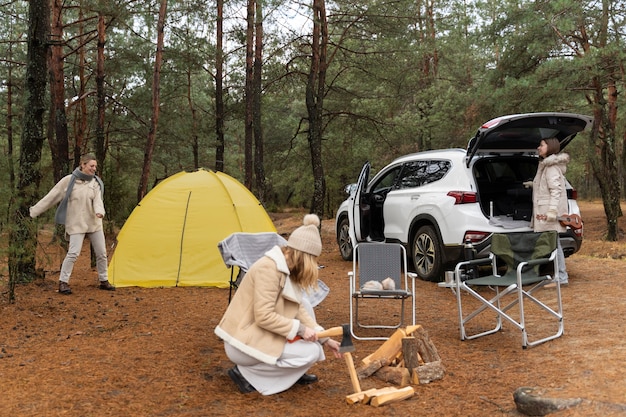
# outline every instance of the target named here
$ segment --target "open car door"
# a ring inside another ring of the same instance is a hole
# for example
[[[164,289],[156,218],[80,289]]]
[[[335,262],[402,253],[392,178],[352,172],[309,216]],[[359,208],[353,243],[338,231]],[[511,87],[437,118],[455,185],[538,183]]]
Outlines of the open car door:
[[[355,188],[348,198],[348,216],[350,228],[349,235],[352,243],[352,247],[356,246],[360,241],[364,240],[367,235],[367,230],[363,230],[363,227],[368,223],[363,221],[369,208],[368,204],[363,201],[363,193],[367,186],[371,167],[370,163],[366,161],[359,175]]]

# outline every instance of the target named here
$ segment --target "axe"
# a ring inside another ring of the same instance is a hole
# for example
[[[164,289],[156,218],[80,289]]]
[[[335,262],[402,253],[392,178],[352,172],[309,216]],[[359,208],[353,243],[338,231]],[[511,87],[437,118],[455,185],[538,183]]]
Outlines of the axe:
[[[356,371],[351,353],[355,350],[355,348],[352,342],[350,327],[347,323],[343,325],[331,328],[317,333],[318,338],[338,336],[342,337],[340,345],[339,352],[343,354],[349,372],[354,393],[361,392],[360,383]]]

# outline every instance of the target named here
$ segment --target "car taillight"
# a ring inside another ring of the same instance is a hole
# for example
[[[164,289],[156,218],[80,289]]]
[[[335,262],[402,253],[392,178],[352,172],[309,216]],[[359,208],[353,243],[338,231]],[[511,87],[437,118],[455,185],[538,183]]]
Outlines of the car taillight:
[[[458,204],[477,203],[477,195],[475,192],[457,191],[451,191],[446,194],[455,199],[455,205]]]
[[[465,242],[465,241],[469,240],[473,243],[477,243],[482,241],[487,238],[490,234],[491,233],[480,231],[466,231],[464,235],[463,241]]]
[[[577,190],[574,188],[570,188],[572,189],[568,189],[567,192],[568,198],[573,200],[577,200]]]

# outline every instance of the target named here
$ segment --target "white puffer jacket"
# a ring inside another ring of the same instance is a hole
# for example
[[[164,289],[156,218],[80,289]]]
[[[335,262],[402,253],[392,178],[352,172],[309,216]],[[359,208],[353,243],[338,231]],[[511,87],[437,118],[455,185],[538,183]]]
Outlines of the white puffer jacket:
[[[565,174],[570,158],[568,154],[562,153],[558,153],[549,156],[540,161],[536,175],[533,181],[533,216],[531,222],[531,227],[537,232],[555,230],[561,233],[566,231],[566,227],[560,224],[557,217],[568,213],[568,205],[566,188],[565,183]],[[548,220],[537,220],[536,215],[548,215]]]

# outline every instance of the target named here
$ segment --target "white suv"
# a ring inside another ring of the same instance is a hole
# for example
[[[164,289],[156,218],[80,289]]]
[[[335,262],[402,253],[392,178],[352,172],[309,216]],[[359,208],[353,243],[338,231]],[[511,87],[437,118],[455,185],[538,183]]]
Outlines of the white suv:
[[[464,243],[469,240],[473,245],[475,256],[487,256],[492,233],[528,231],[532,214],[532,190],[524,187],[523,183],[532,180],[536,172],[538,161],[536,149],[541,139],[555,137],[559,139],[562,149],[580,132],[591,126],[593,118],[584,115],[561,113],[532,113],[505,116],[489,121],[480,127],[466,149],[450,149],[421,152],[397,158],[379,172],[369,182],[370,164],[365,164],[356,184],[347,185],[346,190],[350,195],[340,206],[336,214],[337,241],[343,259],[351,260],[353,242],[372,241],[400,242],[406,246],[414,268],[420,278],[431,281],[442,281],[444,269],[464,259]],[[582,242],[583,229],[574,230],[569,228],[560,238],[566,257],[578,251]],[[568,184],[569,214],[580,214],[574,189]]]

